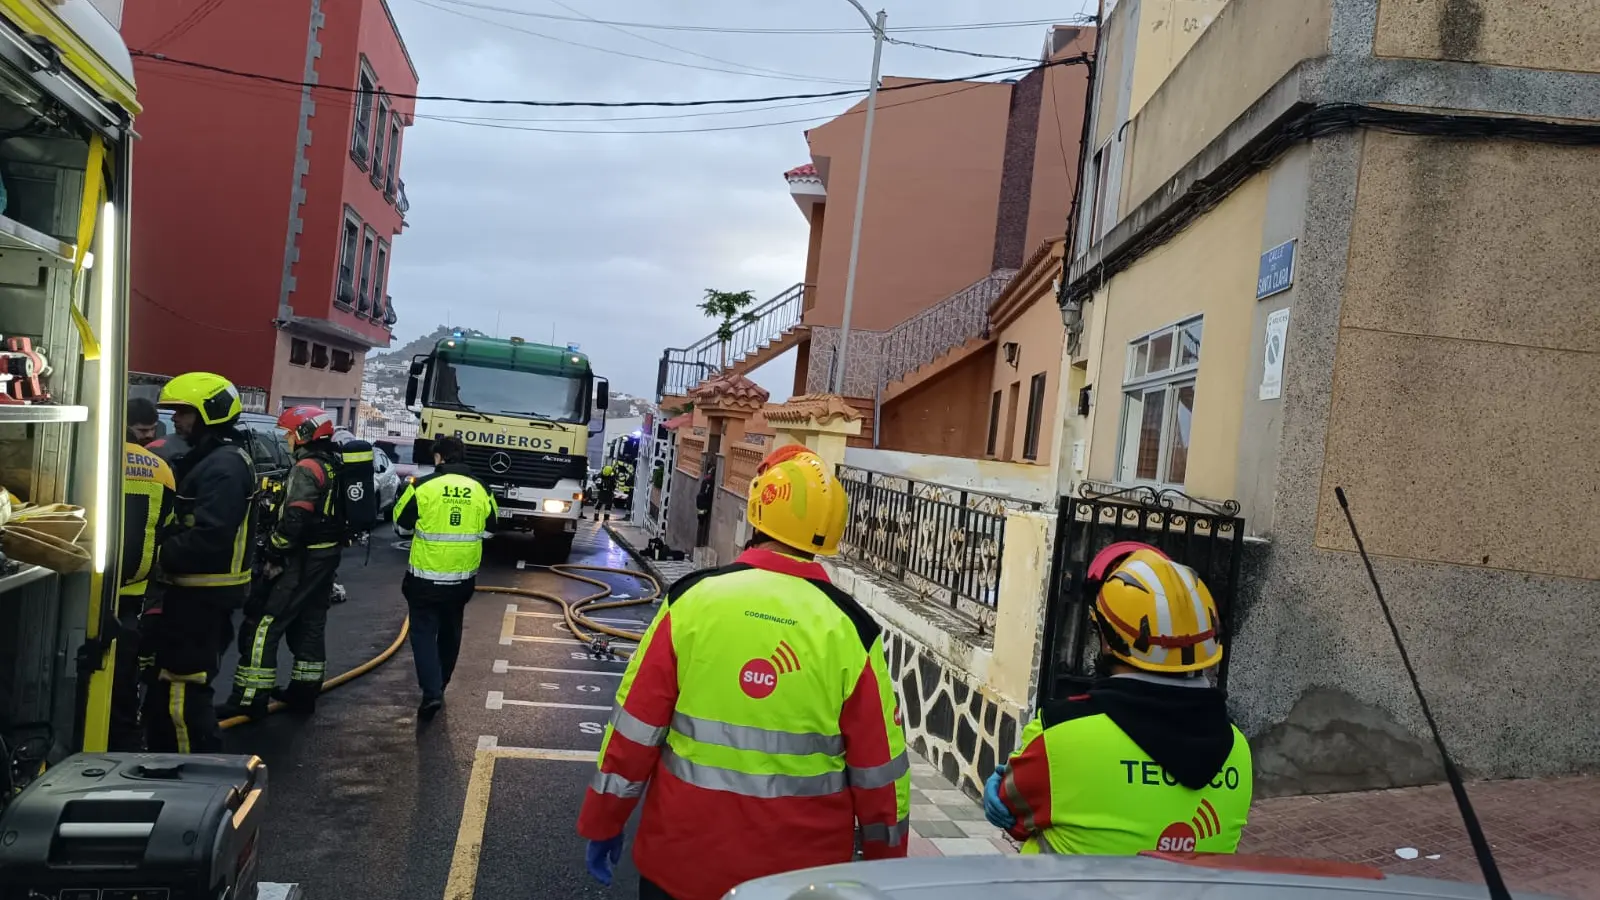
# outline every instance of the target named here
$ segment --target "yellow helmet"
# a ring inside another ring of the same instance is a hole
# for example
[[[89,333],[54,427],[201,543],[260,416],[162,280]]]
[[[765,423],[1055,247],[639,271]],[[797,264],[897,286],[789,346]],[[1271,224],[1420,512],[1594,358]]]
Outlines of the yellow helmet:
[[[167,382],[162,388],[157,405],[167,409],[190,407],[198,412],[203,423],[207,425],[222,425],[237,419],[242,410],[239,394],[235,386],[222,376],[203,372],[191,372],[176,377]]]
[[[1221,662],[1223,650],[1219,637],[1218,608],[1205,585],[1191,568],[1174,562],[1152,547],[1141,547],[1125,555],[1100,585],[1093,611],[1100,631],[1112,654],[1133,667],[1157,673],[1186,673],[1206,669]]]
[[[830,472],[822,459],[804,446],[795,444],[776,449],[763,460],[751,482],[748,498],[747,520],[754,529],[773,539],[803,552],[826,556],[836,554],[845,528],[848,514],[848,500],[843,486]]]

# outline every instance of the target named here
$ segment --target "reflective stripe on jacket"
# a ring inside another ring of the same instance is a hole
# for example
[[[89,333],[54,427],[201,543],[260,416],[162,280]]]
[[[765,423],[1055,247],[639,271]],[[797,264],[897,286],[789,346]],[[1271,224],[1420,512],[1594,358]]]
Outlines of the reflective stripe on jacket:
[[[119,593],[123,596],[141,596],[146,593],[149,576],[156,560],[158,530],[167,524],[173,513],[176,486],[172,469],[162,458],[134,443],[125,443],[123,492],[124,501],[122,547],[120,574],[122,585]]]
[[[483,537],[485,530],[497,514],[497,505],[491,492],[470,475],[448,471],[438,471],[408,485],[395,507],[395,520],[404,526],[414,522],[408,569],[413,576],[434,582],[444,583],[465,581],[475,576],[481,563]]]
[[[1236,727],[1228,726],[1233,738],[1231,753],[1207,785],[1196,790],[1183,785],[1148,754],[1085,694],[1045,708],[1022,731],[1022,748],[1012,755],[999,792],[1002,800],[1018,819],[1011,835],[1024,841],[1023,854],[1133,855],[1145,851],[1235,853],[1248,815],[1253,789],[1253,766],[1248,742]]]
[[[587,839],[606,839],[620,832],[649,784],[634,851],[638,871],[679,900],[715,900],[744,880],[807,867],[851,861],[859,821],[864,855],[870,859],[905,856],[909,823],[910,781],[903,728],[878,626],[853,598],[829,583],[820,565],[764,550],[750,550],[731,566],[695,573],[675,584],[625,671],[597,766],[580,814],[578,830]]]
[[[201,588],[224,587],[249,584],[254,553],[254,497],[258,487],[251,457],[241,446],[243,439],[237,432],[209,433],[175,465],[178,487],[175,506],[176,524],[162,534],[158,554],[162,580],[173,585]]]

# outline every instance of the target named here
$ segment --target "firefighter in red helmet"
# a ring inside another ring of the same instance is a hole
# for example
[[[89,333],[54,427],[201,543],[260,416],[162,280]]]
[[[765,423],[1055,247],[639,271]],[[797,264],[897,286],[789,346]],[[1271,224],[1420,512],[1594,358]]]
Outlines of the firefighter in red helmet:
[[[327,614],[346,533],[335,487],[341,459],[332,418],[321,408],[301,404],[283,411],[276,424],[284,431],[296,460],[286,478],[275,522],[261,549],[261,568],[244,611],[245,615],[238,637],[239,659],[229,700],[217,710],[219,718],[264,715],[271,700],[280,699],[299,711],[311,712],[320,693],[326,665],[325,639]],[[277,648],[285,639],[295,659],[287,690],[277,689]]]

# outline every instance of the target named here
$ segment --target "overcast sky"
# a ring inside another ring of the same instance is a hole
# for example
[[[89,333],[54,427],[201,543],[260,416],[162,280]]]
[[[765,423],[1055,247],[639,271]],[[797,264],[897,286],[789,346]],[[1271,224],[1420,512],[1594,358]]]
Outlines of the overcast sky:
[[[446,322],[539,341],[578,342],[616,390],[650,396],[662,347],[687,345],[712,330],[695,306],[705,289],[752,290],[764,300],[803,279],[807,224],[790,197],[782,172],[809,159],[803,132],[849,107],[852,97],[785,108],[721,112],[734,107],[605,110],[475,106],[423,101],[403,149],[402,170],[411,204],[407,231],[395,244],[390,283],[398,312],[397,345]],[[420,75],[422,94],[560,100],[679,100],[812,93],[865,86],[873,42],[859,14],[844,0],[388,0]],[[1067,22],[1094,0],[897,0],[886,5],[890,35],[897,27],[1058,19]],[[1038,58],[1048,28],[1038,26],[908,33],[905,39],[980,52]],[[884,75],[955,77],[1006,67],[1011,63],[891,45],[884,50]],[[862,28],[850,34],[758,34],[630,29],[539,17],[526,13],[719,28]],[[781,400],[792,382],[792,359],[779,359],[755,374]],[[604,132],[728,128],[675,135]]]

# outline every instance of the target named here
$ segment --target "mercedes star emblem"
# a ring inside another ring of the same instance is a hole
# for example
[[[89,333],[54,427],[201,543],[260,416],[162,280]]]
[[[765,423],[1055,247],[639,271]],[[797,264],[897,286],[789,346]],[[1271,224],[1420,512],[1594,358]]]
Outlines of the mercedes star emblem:
[[[512,466],[512,460],[509,454],[503,451],[497,451],[490,458],[489,467],[493,473],[500,474],[504,474],[508,472]]]

